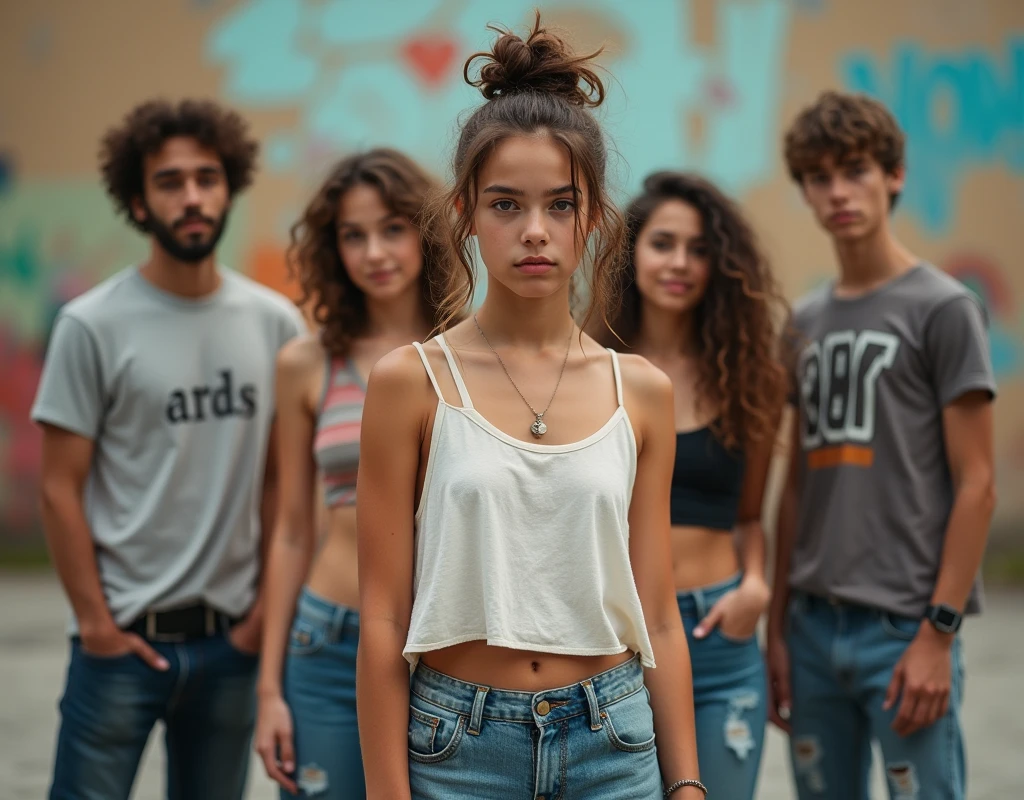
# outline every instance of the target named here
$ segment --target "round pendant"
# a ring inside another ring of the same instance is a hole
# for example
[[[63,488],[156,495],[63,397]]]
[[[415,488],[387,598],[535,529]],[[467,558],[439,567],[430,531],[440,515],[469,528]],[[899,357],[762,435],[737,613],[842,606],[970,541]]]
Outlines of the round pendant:
[[[539,437],[546,433],[547,427],[545,423],[539,418],[531,425],[531,432],[535,437]]]

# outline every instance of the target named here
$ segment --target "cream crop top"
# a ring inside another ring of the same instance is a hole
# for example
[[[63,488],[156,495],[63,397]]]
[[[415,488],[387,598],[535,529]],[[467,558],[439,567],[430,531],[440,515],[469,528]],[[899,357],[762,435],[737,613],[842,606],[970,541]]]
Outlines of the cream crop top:
[[[622,400],[622,388],[617,355],[610,350],[618,407],[602,428],[581,441],[557,446],[521,441],[499,430],[476,411],[443,335],[437,337],[461,397],[462,407],[446,404],[421,344],[415,344],[438,398],[422,494],[415,516],[414,600],[404,656],[414,667],[421,653],[479,639],[495,646],[557,654],[593,656],[636,651],[645,667],[656,665],[630,563],[628,515],[636,469],[636,442]]]

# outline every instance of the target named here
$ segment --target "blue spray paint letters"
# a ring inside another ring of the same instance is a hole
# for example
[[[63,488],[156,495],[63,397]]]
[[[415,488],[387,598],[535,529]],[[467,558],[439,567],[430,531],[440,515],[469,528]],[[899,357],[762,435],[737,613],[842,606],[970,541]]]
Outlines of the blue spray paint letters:
[[[953,53],[930,53],[917,43],[907,42],[897,45],[887,70],[869,53],[854,53],[847,58],[842,70],[849,90],[864,92],[881,100],[895,115],[907,135],[908,182],[902,203],[932,232],[943,232],[955,215],[955,201],[961,177],[968,168],[1001,164],[1016,173],[1024,173],[1024,38],[1010,38],[1002,52],[970,48]]]

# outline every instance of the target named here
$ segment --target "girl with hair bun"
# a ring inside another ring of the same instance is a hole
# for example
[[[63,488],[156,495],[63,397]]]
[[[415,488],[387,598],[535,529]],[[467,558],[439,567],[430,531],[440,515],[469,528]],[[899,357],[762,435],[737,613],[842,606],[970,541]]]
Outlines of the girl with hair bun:
[[[590,302],[583,319],[606,312],[621,264],[625,228],[605,188],[607,149],[591,109],[603,102],[604,88],[588,56],[575,55],[563,39],[541,26],[539,15],[526,39],[501,29],[492,51],[470,57],[464,75],[487,99],[464,123],[453,158],[454,183],[435,205],[426,230],[445,246],[443,319],[453,320],[472,299],[475,282],[470,238],[475,236],[488,276],[487,296],[477,313],[423,344],[400,348],[379,360],[370,377],[362,430],[357,509],[361,627],[357,674],[359,723],[368,797],[374,800],[449,800],[509,797],[696,800],[706,793],[699,781],[687,645],[672,583],[668,508],[675,439],[671,383],[638,355],[616,356],[578,328],[570,311],[573,280],[586,260]],[[477,60],[484,62],[475,80],[469,74]]]

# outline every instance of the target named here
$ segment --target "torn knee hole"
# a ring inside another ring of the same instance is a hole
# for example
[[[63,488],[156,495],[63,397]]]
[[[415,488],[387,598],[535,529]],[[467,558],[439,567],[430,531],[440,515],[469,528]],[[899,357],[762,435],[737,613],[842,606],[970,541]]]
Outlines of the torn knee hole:
[[[909,762],[894,762],[886,765],[886,774],[891,789],[893,800],[918,800],[920,787],[917,779],[914,765]]]
[[[793,745],[795,768],[797,780],[802,781],[808,790],[817,794],[824,794],[827,789],[821,764],[823,754],[820,742],[816,736],[806,735],[794,738]]]
[[[312,797],[326,792],[328,788],[328,778],[327,771],[314,763],[300,766],[297,773],[296,786],[308,796]]]
[[[736,696],[730,700],[728,712],[724,724],[724,734],[726,746],[735,753],[740,760],[745,760],[756,745],[749,722],[742,715],[744,711],[752,710],[757,708],[759,700],[757,693],[752,692]]]

